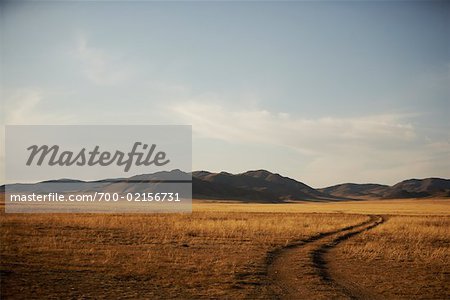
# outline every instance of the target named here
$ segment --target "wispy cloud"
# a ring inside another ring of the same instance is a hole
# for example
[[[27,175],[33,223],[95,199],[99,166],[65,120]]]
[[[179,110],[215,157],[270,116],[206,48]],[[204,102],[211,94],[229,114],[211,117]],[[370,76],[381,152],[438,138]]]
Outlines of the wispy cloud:
[[[19,89],[11,90],[4,93],[4,97],[3,102],[4,106],[3,119],[3,123],[12,125],[21,124],[66,124],[71,118],[69,115],[63,114],[43,108],[45,99],[49,97],[51,93],[39,88],[21,88]]]
[[[392,114],[375,115],[363,117],[352,117],[346,118],[326,117],[315,119],[298,118],[286,113],[273,113],[263,109],[247,110],[235,110],[218,105],[190,101],[172,105],[170,110],[186,122],[192,124],[195,132],[200,136],[224,140],[235,143],[240,142],[270,144],[292,147],[304,153],[315,154],[323,152],[327,147],[333,147],[335,151],[342,148],[344,151],[349,145],[374,148],[378,146],[383,147],[408,143],[414,140],[416,136],[415,128],[408,120],[408,115]]]
[[[36,88],[23,88],[13,90],[3,91],[2,95],[3,109],[1,122],[5,125],[27,125],[50,124],[61,124],[74,123],[72,117],[68,115],[59,113],[55,111],[49,111],[43,107],[45,100],[51,93],[42,89]],[[5,158],[4,147],[0,147],[0,152],[0,174],[0,182],[5,182],[4,173],[4,168]],[[4,145],[5,141],[4,130],[0,130],[0,140]]]
[[[84,73],[89,80],[98,85],[114,85],[126,81],[131,75],[131,70],[130,66],[126,64],[120,56],[111,54],[99,48],[97,48],[89,44],[87,39],[84,35],[80,35],[77,42],[76,51],[74,52],[75,56],[81,64]]]
[[[181,120],[193,125],[194,134],[198,137],[216,139],[226,141],[237,146],[244,144],[260,145],[262,150],[265,146],[274,146],[280,149],[284,147],[297,151],[299,158],[308,157],[307,161],[299,168],[291,170],[291,176],[301,179],[315,186],[324,186],[345,181],[358,182],[376,182],[392,184],[420,173],[420,176],[447,176],[450,165],[447,161],[450,156],[449,141],[426,141],[418,132],[413,122],[416,114],[385,114],[351,117],[325,117],[314,119],[300,118],[287,113],[276,113],[261,109],[235,109],[224,105],[207,103],[193,100],[172,105],[169,110]],[[279,159],[282,163],[283,158],[270,158]],[[285,170],[290,168],[284,165]]]

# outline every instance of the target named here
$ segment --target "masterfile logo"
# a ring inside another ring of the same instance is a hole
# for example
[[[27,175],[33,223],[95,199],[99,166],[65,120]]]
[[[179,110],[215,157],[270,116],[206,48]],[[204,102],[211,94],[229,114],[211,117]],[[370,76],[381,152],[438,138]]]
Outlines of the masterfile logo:
[[[115,163],[119,166],[124,166],[124,172],[128,172],[133,164],[137,166],[143,165],[148,166],[153,164],[156,166],[163,166],[171,162],[166,157],[165,151],[158,151],[155,155],[156,144],[149,145],[139,142],[135,142],[130,152],[127,153],[117,150],[113,153],[109,151],[104,151],[100,152],[100,146],[96,145],[93,150],[89,151],[83,148],[77,153],[70,151],[60,151],[60,147],[57,145],[50,146],[46,145],[39,146],[33,145],[27,148],[31,153],[25,165],[30,166],[36,160],[35,164],[41,166],[46,158],[48,166],[70,166],[74,165],[79,166],[93,166],[98,165],[103,166],[107,166]],[[143,152],[139,152],[138,148],[142,145]]]
[[[192,126],[180,125],[151,125],[139,126],[97,125],[93,126],[75,125],[41,125],[37,126],[25,125],[6,126],[6,212],[112,212],[190,211],[192,194],[191,168]]]

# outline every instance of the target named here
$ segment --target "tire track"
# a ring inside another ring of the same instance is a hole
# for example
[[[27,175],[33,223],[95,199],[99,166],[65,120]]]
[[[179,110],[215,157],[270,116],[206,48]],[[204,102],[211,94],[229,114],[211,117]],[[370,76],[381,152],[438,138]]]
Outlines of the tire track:
[[[327,263],[325,256],[328,251],[336,246],[343,241],[348,239],[358,234],[371,229],[384,222],[383,216],[369,215],[369,219],[366,221],[353,226],[349,226],[330,232],[319,234],[305,240],[298,241],[283,248],[274,250],[267,255],[267,275],[270,280],[269,285],[269,292],[272,298],[279,299],[344,299],[367,298],[369,294],[355,288],[349,289],[340,284],[330,276]]]
[[[326,254],[333,248],[342,242],[356,235],[373,228],[385,222],[383,216],[371,216],[373,223],[359,228],[358,229],[346,231],[338,236],[330,242],[321,245],[321,246],[310,253],[311,260],[322,280],[328,284],[340,294],[344,294],[345,298],[356,299],[370,299],[374,297],[370,292],[360,289],[356,286],[350,287],[344,285],[339,282],[330,275],[328,266],[327,265]]]

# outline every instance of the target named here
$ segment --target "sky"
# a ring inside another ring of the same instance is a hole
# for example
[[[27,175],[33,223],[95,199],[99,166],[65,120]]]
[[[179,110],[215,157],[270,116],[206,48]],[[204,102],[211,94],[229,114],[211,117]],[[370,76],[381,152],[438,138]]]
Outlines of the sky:
[[[8,124],[191,124],[193,131],[193,170],[224,171],[238,173],[256,169],[264,169],[294,178],[315,188],[346,182],[395,184],[405,178],[450,177],[450,1],[315,1],[194,1],[176,2],[136,1],[42,2],[2,1],[0,5],[0,42],[1,124]],[[3,149],[0,154],[2,170],[5,158]]]

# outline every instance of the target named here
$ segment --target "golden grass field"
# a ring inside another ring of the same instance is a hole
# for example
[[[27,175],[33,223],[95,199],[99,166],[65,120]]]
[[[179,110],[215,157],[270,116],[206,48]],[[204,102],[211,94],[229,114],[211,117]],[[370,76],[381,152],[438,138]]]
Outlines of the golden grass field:
[[[402,298],[415,299],[419,298],[436,299],[449,299],[450,293],[450,218],[446,216],[390,216],[385,225],[361,234],[337,247],[330,254],[333,258],[334,267],[330,268],[337,271],[336,276],[345,277],[347,281],[356,281],[367,289],[371,289],[372,294],[384,298]]]
[[[204,201],[195,202],[192,214],[1,214],[1,299],[61,298],[115,298],[143,299],[190,298],[229,298],[233,299],[278,297],[271,288],[271,279],[267,271],[271,255],[285,247],[318,235],[363,222],[369,219],[368,214],[385,215],[385,223],[342,242],[326,254],[329,261],[329,273],[343,283],[358,283],[377,298],[449,298],[449,224],[450,200],[387,200],[379,201],[332,203],[258,204],[220,203]],[[320,299],[320,291],[315,291]]]

